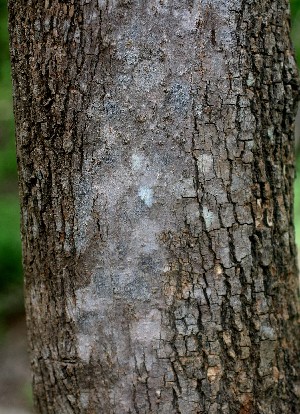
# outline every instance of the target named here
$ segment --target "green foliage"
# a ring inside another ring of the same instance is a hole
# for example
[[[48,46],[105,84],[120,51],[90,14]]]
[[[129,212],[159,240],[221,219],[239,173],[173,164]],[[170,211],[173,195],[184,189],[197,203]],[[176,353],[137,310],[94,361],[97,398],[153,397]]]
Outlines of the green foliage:
[[[7,21],[7,0],[0,0],[0,48],[1,52],[0,57],[0,86],[1,90],[0,101],[0,120],[13,118],[12,109],[12,98],[11,83],[10,68],[9,49]]]
[[[0,187],[1,193],[13,190],[16,190],[17,173],[16,156],[14,140],[14,131],[13,118],[6,120],[0,120]],[[12,189],[11,184],[13,184]],[[0,110],[1,113],[1,107]]]
[[[31,383],[25,383],[22,390],[22,394],[23,394],[27,403],[28,407],[33,408],[33,392]]]
[[[2,289],[6,288],[10,288],[21,283],[22,280],[21,275],[21,259],[19,227],[19,202],[16,195],[8,195],[1,198],[0,203],[0,226],[1,230],[0,245],[0,285]]]
[[[297,177],[295,182],[294,191],[295,191],[294,208],[295,227],[296,233],[296,242],[299,249],[300,249],[300,158],[298,158],[297,163]]]
[[[291,33],[294,46],[295,50],[296,59],[298,64],[298,67],[300,67],[300,0],[290,0],[291,10],[291,17],[292,29]]]
[[[19,203],[17,189],[16,159],[14,137],[14,127],[12,105],[12,97],[8,40],[7,21],[7,2],[4,0],[0,0],[0,92],[1,90],[0,99],[0,338],[5,325],[4,319],[13,313],[21,311],[23,307],[22,290],[22,280],[21,249],[19,225]]]
[[[11,185],[11,183],[16,182],[16,161],[14,139],[13,114],[12,107],[12,93],[10,73],[10,68],[7,23],[7,2],[4,0],[0,0],[0,48],[1,52],[0,57],[0,88],[1,92],[0,97],[0,188],[1,194],[6,191],[7,187]],[[13,189],[17,188],[14,184]]]
[[[299,69],[300,67],[300,0],[290,0],[291,8],[291,19],[292,29],[291,33],[292,39],[294,45],[296,58]],[[295,183],[295,196],[294,209],[295,213],[294,215],[295,219],[296,243],[300,249],[300,155],[298,152],[297,167],[297,177]]]

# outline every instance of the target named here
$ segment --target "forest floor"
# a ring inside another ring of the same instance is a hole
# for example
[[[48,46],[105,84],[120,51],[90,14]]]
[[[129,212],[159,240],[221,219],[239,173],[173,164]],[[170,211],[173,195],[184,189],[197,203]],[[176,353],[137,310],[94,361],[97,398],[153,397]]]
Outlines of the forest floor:
[[[9,321],[8,328],[3,337],[1,337],[0,348],[0,414],[29,414],[33,413],[32,406],[32,396],[30,380],[30,370],[29,359],[27,351],[27,346],[25,320],[24,314]]]

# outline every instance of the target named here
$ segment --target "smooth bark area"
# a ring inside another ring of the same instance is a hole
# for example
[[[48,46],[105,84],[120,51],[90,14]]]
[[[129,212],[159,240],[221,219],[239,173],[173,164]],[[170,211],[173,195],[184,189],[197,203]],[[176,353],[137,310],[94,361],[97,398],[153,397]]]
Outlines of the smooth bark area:
[[[123,414],[127,413],[194,414],[299,413],[299,335],[297,331],[297,275],[293,223],[293,186],[294,172],[293,129],[298,82],[289,35],[288,1],[208,0],[173,1],[165,0],[83,0],[64,2],[57,0],[11,0],[9,5],[11,44],[20,186],[27,317],[32,361],[36,413],[67,414],[72,413]]]

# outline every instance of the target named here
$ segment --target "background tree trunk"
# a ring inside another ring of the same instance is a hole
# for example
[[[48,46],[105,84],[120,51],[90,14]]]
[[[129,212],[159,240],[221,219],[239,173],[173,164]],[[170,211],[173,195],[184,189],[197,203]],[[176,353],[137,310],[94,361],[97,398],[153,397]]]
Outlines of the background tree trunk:
[[[242,0],[189,1],[173,0],[99,0],[62,2],[58,0],[11,0],[9,5],[11,44],[20,186],[27,314],[36,409],[40,413],[136,413],[282,414],[299,412],[299,338],[296,334],[297,312],[297,275],[293,223],[293,180],[294,176],[293,129],[298,82],[289,37],[288,0],[254,2]]]

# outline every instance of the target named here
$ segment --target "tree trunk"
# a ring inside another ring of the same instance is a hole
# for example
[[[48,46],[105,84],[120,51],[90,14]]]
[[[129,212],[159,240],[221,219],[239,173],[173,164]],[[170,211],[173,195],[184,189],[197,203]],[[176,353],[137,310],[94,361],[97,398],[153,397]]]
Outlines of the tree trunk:
[[[9,5],[11,44],[20,186],[27,317],[36,409],[38,413],[68,414],[73,413],[117,414],[132,413],[194,414],[299,413],[299,336],[297,332],[297,274],[293,222],[293,181],[294,177],[293,128],[298,84],[289,35],[288,0],[254,2],[247,0],[182,1],[154,0],[83,0],[64,2],[57,0],[11,0]]]

